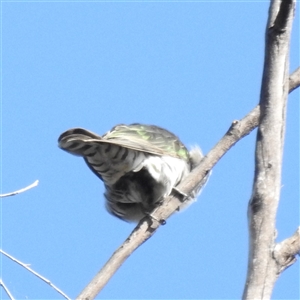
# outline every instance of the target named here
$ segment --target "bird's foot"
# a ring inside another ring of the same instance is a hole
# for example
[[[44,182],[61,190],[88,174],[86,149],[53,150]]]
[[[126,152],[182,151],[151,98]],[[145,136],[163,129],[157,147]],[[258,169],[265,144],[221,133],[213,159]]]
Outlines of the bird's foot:
[[[151,213],[147,213],[147,217],[148,216],[152,219],[156,221],[162,225],[165,225],[166,223],[167,222],[163,219],[160,220],[158,219],[154,216],[151,214],[155,212],[155,210]]]

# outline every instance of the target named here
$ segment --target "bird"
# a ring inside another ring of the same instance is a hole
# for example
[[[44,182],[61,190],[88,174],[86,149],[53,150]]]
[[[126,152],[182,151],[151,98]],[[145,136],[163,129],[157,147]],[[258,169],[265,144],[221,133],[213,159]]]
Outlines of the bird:
[[[174,191],[180,192],[175,188],[190,172],[200,164],[203,155],[199,147],[194,147],[189,151],[176,135],[165,129],[158,126],[135,123],[129,125],[121,124],[115,126],[102,136],[82,128],[73,128],[62,133],[58,139],[58,147],[73,155],[82,157],[92,172],[103,181],[105,188],[105,206],[108,212],[114,216],[128,222],[138,222],[161,204],[164,199]],[[208,174],[200,183],[198,191],[194,192],[192,197],[184,197],[190,199],[189,202],[195,198],[208,179]]]

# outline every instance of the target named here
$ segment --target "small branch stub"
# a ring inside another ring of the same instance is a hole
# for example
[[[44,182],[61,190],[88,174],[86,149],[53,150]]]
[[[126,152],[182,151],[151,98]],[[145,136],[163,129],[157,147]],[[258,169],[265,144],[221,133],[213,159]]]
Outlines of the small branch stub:
[[[300,254],[300,227],[298,227],[298,228],[294,234],[289,238],[288,238],[281,242],[276,244],[274,248],[273,255],[277,263],[278,267],[278,274],[279,274],[287,268],[296,262],[297,258],[295,257]]]

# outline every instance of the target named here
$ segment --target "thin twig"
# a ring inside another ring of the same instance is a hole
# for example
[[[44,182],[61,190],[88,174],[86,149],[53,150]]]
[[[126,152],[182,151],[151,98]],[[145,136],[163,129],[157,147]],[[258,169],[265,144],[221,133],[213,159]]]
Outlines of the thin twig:
[[[35,182],[26,187],[16,191],[10,193],[4,194],[0,194],[0,198],[2,198],[16,195],[24,192],[32,188],[37,186],[39,182],[37,179]]]
[[[53,284],[47,279],[33,270],[25,264],[13,257],[1,249],[0,248],[0,252],[4,255],[10,259],[23,267],[29,271],[43,281],[48,284],[55,290],[65,298],[69,300],[72,300],[67,295]]]
[[[16,300],[14,298],[4,283],[0,277],[0,287],[1,285],[10,299],[11,300]]]

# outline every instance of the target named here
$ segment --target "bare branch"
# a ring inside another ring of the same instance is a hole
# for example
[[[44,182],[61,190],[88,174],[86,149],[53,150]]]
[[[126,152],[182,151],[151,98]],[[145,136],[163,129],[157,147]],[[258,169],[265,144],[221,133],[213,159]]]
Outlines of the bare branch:
[[[34,275],[36,276],[43,281],[51,286],[51,287],[65,298],[69,300],[72,300],[67,295],[53,284],[47,279],[33,270],[25,264],[18,260],[1,249],[0,248],[0,252],[7,257],[18,264],[26,269]]]
[[[123,263],[137,248],[151,236],[158,227],[160,223],[153,221],[148,217],[140,221],[140,222],[133,231],[123,244],[116,250],[108,261],[104,266],[93,279],[85,288],[76,299],[94,299],[99,292]]]
[[[14,298],[6,286],[2,280],[1,278],[0,280],[0,286],[2,286],[8,296],[10,300],[16,300]]]
[[[21,189],[14,192],[9,193],[5,194],[0,194],[0,198],[2,198],[16,195],[24,192],[32,188],[37,186],[39,182],[37,179],[35,182],[26,187]]]
[[[101,290],[127,258],[143,243],[151,236],[164,220],[174,213],[182,203],[180,199],[175,196],[165,200],[163,205],[161,206],[151,214],[153,219],[146,218],[141,221],[126,240],[114,253],[105,265],[79,295],[76,299],[93,299]],[[258,126],[260,114],[260,107],[258,105],[240,121],[234,121],[228,131],[223,137],[207,155],[203,159],[200,166],[194,170],[178,188],[182,191],[188,194],[193,191],[193,186],[202,180],[207,173],[232,146]],[[192,183],[190,188],[187,186],[187,182]],[[159,222],[155,222],[154,219],[159,220]],[[291,77],[295,74],[293,73]]]
[[[275,234],[275,221],[280,194],[282,158],[285,126],[286,104],[289,87],[288,86],[289,45],[295,2],[291,0],[282,1],[278,0],[273,0],[271,3],[268,24],[266,34],[266,44],[265,59],[260,100],[261,115],[257,134],[255,162],[255,172],[252,196],[248,208],[249,226],[250,234],[248,272],[246,284],[243,296],[243,299],[270,299],[274,284],[277,278],[277,265],[271,250],[274,246]]]
[[[289,92],[293,92],[292,91],[300,86],[300,67],[298,67],[292,74],[289,79]]]
[[[245,117],[239,121],[233,121],[231,126],[227,132],[222,138],[202,160],[200,165],[176,188],[184,193],[189,194],[197,187],[197,185],[230,148],[235,145],[238,141],[250,133],[254,129],[258,126],[260,117],[260,106],[258,105],[249,113]],[[175,194],[173,197],[165,200],[164,205],[159,207],[156,211],[152,213],[152,216],[161,221],[167,219],[182,203],[179,198],[178,199]],[[291,75],[292,79],[298,71],[298,69]],[[293,91],[289,88],[289,92]]]
[[[276,35],[286,32],[290,31],[291,27],[291,18],[295,17],[294,16],[295,1],[291,0],[286,0],[284,1],[273,1],[270,8],[273,9],[277,10],[279,8],[276,6],[280,5],[278,13],[278,15],[276,11],[272,14],[270,14],[268,25],[271,27],[271,25],[276,32]],[[275,17],[275,21],[273,21],[273,17]]]
[[[300,255],[300,227],[298,227],[298,228],[294,234],[294,235],[286,239],[281,242],[276,244],[275,249],[274,247],[273,255],[277,262],[278,266],[278,275],[291,265],[296,262],[296,254]]]
[[[79,295],[76,299],[92,299],[96,296],[109,280],[126,259],[136,249],[150,237],[163,222],[165,220],[175,212],[182,203],[177,194],[169,197],[150,215],[153,217],[147,217],[142,220],[141,221],[126,240],[114,253],[105,265]],[[223,137],[201,162],[201,163],[177,188],[184,193],[189,194],[196,188],[198,184],[206,175],[209,171],[226,152],[240,139],[251,132],[258,125],[259,107],[257,106],[245,117],[239,121],[234,121],[228,131]]]

